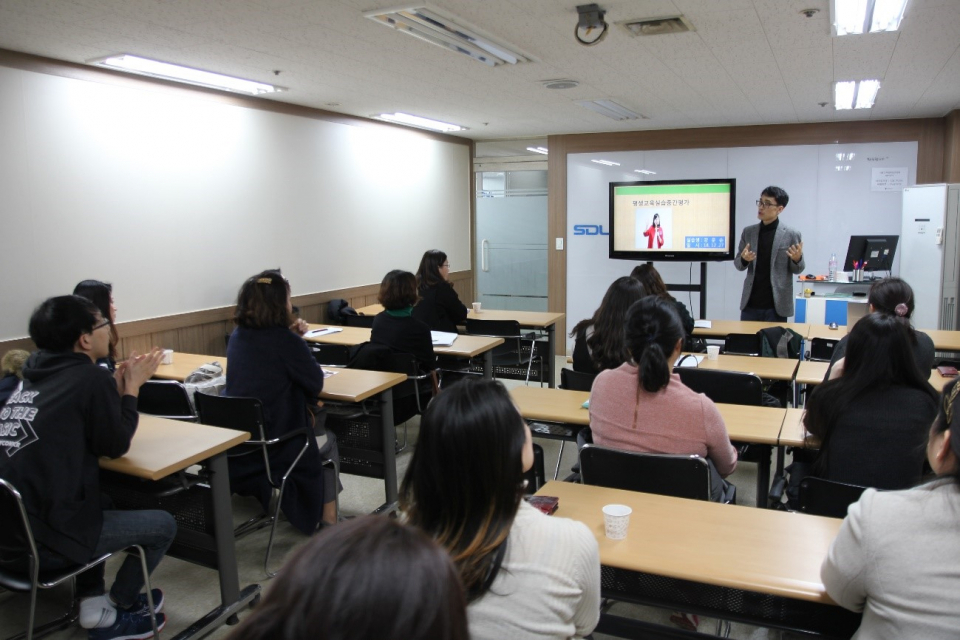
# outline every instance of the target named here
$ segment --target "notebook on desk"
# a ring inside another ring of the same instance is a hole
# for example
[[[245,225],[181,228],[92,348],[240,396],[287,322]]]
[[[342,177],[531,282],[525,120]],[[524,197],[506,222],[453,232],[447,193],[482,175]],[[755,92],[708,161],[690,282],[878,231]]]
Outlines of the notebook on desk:
[[[697,328],[708,329],[712,328],[712,321],[704,319],[694,320],[694,327]]]
[[[452,346],[457,338],[458,334],[449,332],[431,331],[432,343],[435,346]]]
[[[318,337],[339,332],[342,332],[343,329],[338,327],[327,327],[327,328],[311,330],[305,333],[303,337]]]

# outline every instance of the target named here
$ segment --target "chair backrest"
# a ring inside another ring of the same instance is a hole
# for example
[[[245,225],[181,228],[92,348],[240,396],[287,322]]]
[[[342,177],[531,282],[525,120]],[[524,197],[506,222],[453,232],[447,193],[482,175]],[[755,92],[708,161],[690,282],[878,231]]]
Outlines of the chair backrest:
[[[37,551],[25,506],[21,495],[17,489],[7,480],[0,478],[0,518],[4,523],[4,531],[0,539],[0,560],[9,560],[21,558],[24,553],[29,553],[33,558],[37,558]]]
[[[372,328],[375,316],[351,315],[343,315],[342,317],[344,325],[350,327]]]
[[[339,366],[344,367],[348,365],[350,361],[350,348],[345,345],[321,344],[313,344],[311,349],[318,364],[329,366]]]
[[[392,350],[387,346],[370,342],[365,342],[354,346],[350,350],[350,360],[347,367],[375,371],[391,371],[394,364]]]
[[[170,380],[148,380],[140,387],[137,406],[139,412],[172,419],[195,421],[197,416],[184,385],[176,381]]]
[[[709,501],[711,496],[710,473],[708,462],[699,456],[643,453],[618,450],[587,444],[580,451],[581,478],[583,484]]]
[[[808,514],[839,518],[846,517],[849,505],[858,501],[867,487],[831,481],[816,477],[809,476],[800,481],[798,502],[800,511]]]
[[[815,337],[811,339],[811,346],[809,359],[815,361],[829,362],[832,358],[835,349],[840,340],[836,339]]]
[[[465,327],[467,334],[492,337],[513,338],[520,339],[521,335],[518,321],[512,320],[481,320],[467,318]]]
[[[534,465],[524,475],[524,479],[528,481],[524,491],[525,494],[532,494],[539,490],[546,482],[544,455],[543,447],[537,443],[533,443],[534,459]]]
[[[572,369],[566,368],[562,368],[560,373],[561,375],[561,382],[560,387],[564,389],[580,391],[591,391],[593,383],[598,373],[590,373],[578,372]]]
[[[761,352],[761,343],[759,334],[752,334],[732,333],[725,336],[723,352],[733,355],[740,355],[759,356]]]
[[[719,403],[761,406],[763,396],[762,381],[756,375],[748,373],[703,369],[688,367],[682,367],[673,369],[679,376],[684,385],[698,393],[702,393],[714,402]]]
[[[251,440],[255,443],[264,441],[266,437],[262,405],[260,399],[225,396],[216,396],[198,393],[195,398],[199,418],[201,423],[207,425],[247,431],[251,434]]]

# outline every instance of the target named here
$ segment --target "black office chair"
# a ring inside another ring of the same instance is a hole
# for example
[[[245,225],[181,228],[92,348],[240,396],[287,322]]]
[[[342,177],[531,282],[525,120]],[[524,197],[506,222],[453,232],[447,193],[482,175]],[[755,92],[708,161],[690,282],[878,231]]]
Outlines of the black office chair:
[[[259,399],[253,398],[230,397],[196,394],[196,402],[201,424],[248,431],[251,436],[250,440],[238,446],[229,456],[254,455],[261,454],[264,460],[265,472],[270,485],[277,491],[276,503],[272,514],[268,512],[249,520],[235,529],[235,535],[240,536],[270,524],[270,534],[264,561],[264,571],[272,578],[277,572],[271,572],[268,567],[284,489],[288,478],[308,448],[310,439],[315,437],[313,431],[305,427],[291,431],[281,436],[268,439],[265,432],[262,404]],[[276,481],[270,461],[269,448],[296,438],[303,439],[303,445],[292,463],[285,469],[279,482]]]
[[[708,461],[700,456],[644,453],[610,449],[587,443],[580,451],[581,482],[585,484],[706,501],[711,501],[711,471]],[[729,485],[732,491],[723,501],[735,504],[735,486]]]
[[[761,342],[759,334],[751,334],[731,333],[726,336],[724,341],[723,352],[732,355],[760,356],[761,352]]]
[[[185,387],[179,382],[171,380],[148,380],[140,387],[137,406],[139,412],[169,419],[196,422],[198,417]]]
[[[504,339],[504,344],[498,346],[493,349],[494,377],[523,380],[529,385],[534,363],[538,368],[538,380],[542,384],[545,380],[545,362],[537,348],[537,335],[534,331],[523,335],[517,321],[507,320],[478,320],[467,318],[466,323],[466,334],[490,337],[499,337]],[[524,347],[524,341],[529,341],[529,347]]]
[[[343,324],[348,327],[372,328],[374,319],[377,316],[349,315],[343,315]]]
[[[78,618],[78,610],[74,607],[60,618],[34,629],[38,589],[51,589],[69,580],[73,589],[75,576],[106,561],[113,553],[102,555],[85,564],[79,564],[56,570],[40,570],[38,551],[27,511],[20,493],[9,481],[0,478],[0,515],[4,524],[4,532],[0,539],[0,558],[22,558],[26,555],[28,569],[22,572],[9,569],[9,565],[0,563],[0,586],[11,591],[30,593],[26,640],[32,640],[35,633],[39,637],[71,625]],[[135,545],[128,549],[135,549],[139,556],[144,579],[150,616],[155,637],[159,638],[149,573],[143,548]]]
[[[524,489],[524,494],[531,495],[540,489],[546,482],[545,472],[544,453],[543,449],[539,444],[533,443],[534,459],[534,463],[530,470],[524,473],[524,479],[527,483]]]
[[[839,343],[840,339],[816,338],[812,338],[810,342],[810,350],[808,359],[812,361],[830,362],[837,344]]]
[[[827,480],[816,477],[809,476],[800,481],[798,503],[798,510],[804,513],[829,517],[840,518],[846,517],[849,505],[858,501],[867,487]]]
[[[716,403],[737,404],[741,405],[762,406],[763,389],[761,379],[753,374],[747,373],[685,367],[674,368],[684,385],[696,392],[702,393]]]
[[[592,385],[598,374],[596,373],[589,373],[579,372],[565,367],[560,370],[561,378],[560,388],[588,392],[592,390]]]
[[[347,367],[350,361],[350,347],[343,345],[321,344],[312,344],[311,350],[318,364],[323,366],[338,367]]]

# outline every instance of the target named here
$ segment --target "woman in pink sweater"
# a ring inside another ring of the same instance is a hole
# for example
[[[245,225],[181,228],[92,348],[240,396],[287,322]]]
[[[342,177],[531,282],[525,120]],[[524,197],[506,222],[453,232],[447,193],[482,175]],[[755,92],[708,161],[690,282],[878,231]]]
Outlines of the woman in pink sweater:
[[[684,331],[673,302],[654,296],[648,296],[633,304],[627,313],[625,331],[626,345],[633,361],[600,373],[593,384],[590,401],[590,426],[595,444],[612,448],[653,453],[680,454],[694,454],[709,459],[723,478],[733,472],[737,463],[737,453],[730,441],[723,419],[712,400],[687,388],[672,371],[672,364],[680,354],[684,338]],[[716,486],[713,493],[719,493],[720,487]]]

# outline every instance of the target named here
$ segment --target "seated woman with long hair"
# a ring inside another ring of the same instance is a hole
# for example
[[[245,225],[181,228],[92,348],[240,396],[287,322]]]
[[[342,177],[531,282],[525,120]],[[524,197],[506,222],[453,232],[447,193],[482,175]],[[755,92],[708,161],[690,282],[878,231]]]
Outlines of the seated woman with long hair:
[[[370,515],[350,520],[326,530],[309,541],[290,558],[261,602],[230,636],[229,640],[441,640],[468,640],[465,600],[456,570],[447,554],[422,532],[387,517]]]
[[[303,326],[293,318],[289,283],[278,270],[267,270],[247,279],[239,290],[234,320],[237,327],[232,334],[227,347],[228,365],[224,395],[257,398],[262,402],[266,437],[271,438],[305,427],[313,430],[314,418],[310,408],[317,406],[323,383],[323,373],[300,334]],[[325,472],[321,465],[323,457],[336,458],[336,451],[332,433],[327,433],[326,455],[322,457],[315,438],[309,438],[308,447],[287,482],[281,507],[291,523],[306,534],[314,532],[322,522],[332,525],[336,520],[336,498],[337,485],[334,472]],[[266,477],[263,457],[259,453],[229,457],[230,486],[235,494],[257,496],[266,511],[273,491]],[[298,454],[302,446],[302,440],[292,438],[283,444],[270,447],[271,471],[281,475]]]
[[[928,428],[936,413],[937,394],[928,382],[928,376],[916,366],[909,326],[889,313],[871,313],[859,320],[848,335],[842,376],[819,384],[808,398],[804,420],[805,428],[820,440],[820,452],[813,464],[812,475],[840,482],[884,489],[902,489],[916,485],[921,479],[923,467],[923,446]]]
[[[672,302],[675,306],[685,333],[685,345],[689,342],[694,330],[694,320],[684,304],[670,295],[658,271],[650,264],[645,263],[634,268],[631,273],[631,277],[639,281],[643,287],[647,295],[653,295]]]
[[[926,457],[937,478],[912,490],[879,492],[868,488],[857,503],[850,506],[848,514],[821,567],[821,578],[829,596],[842,607],[863,613],[860,627],[852,638],[922,638],[926,640],[944,640],[958,637],[960,618],[956,594],[960,586],[960,556],[957,552],[957,532],[960,527],[960,414],[960,383],[953,381],[944,389],[928,439]]]
[[[408,522],[429,533],[452,556],[467,594],[470,633],[472,640],[520,640],[538,638],[579,638],[591,633],[599,619],[600,570],[598,546],[593,533],[582,523],[541,513],[522,500],[524,472],[532,468],[534,457],[530,432],[503,386],[496,381],[467,379],[450,386],[431,403],[421,419],[419,440],[401,487],[400,505]]]
[[[898,319],[908,328],[913,356],[914,360],[924,376],[928,377],[935,361],[935,349],[932,339],[926,334],[912,328],[910,320],[915,307],[913,290],[908,283],[898,277],[891,277],[874,283],[869,290],[868,298],[869,312],[885,314]],[[848,342],[849,334],[839,340],[834,350],[826,377],[827,380],[833,375],[839,375],[842,368]]]
[[[590,400],[590,426],[595,444],[611,448],[651,453],[698,455],[709,460],[722,478],[736,470],[737,453],[730,441],[723,419],[714,403],[708,398],[689,389],[672,370],[672,364],[680,354],[684,338],[684,332],[673,302],[654,296],[648,296],[631,305],[626,318],[625,341],[631,360],[616,368],[601,372],[593,384]],[[717,477],[712,484],[713,500],[720,500],[724,487]]]
[[[466,307],[460,300],[452,285],[448,280],[450,265],[446,254],[439,250],[429,250],[424,253],[416,274],[417,287],[420,299],[413,310],[413,317],[423,322],[433,330],[453,333],[457,333],[457,326],[466,320],[468,311]]]
[[[385,310],[374,317],[370,342],[388,347],[394,352],[412,354],[423,369],[432,369],[436,368],[436,357],[434,353],[430,327],[413,316],[412,312],[418,299],[416,279],[412,273],[400,270],[392,270],[386,274],[381,284],[378,300]]]
[[[575,371],[586,373],[594,373],[619,366],[630,358],[624,343],[624,326],[626,314],[631,305],[645,295],[645,290],[638,281],[630,277],[621,277],[614,281],[608,288],[599,306],[591,318],[580,321],[572,330],[570,335],[574,338],[573,367]]]
[[[94,303],[100,311],[103,318],[109,322],[110,339],[108,356],[97,360],[97,364],[106,368],[112,372],[116,370],[117,348],[119,341],[119,335],[115,325],[116,319],[116,310],[112,294],[112,284],[96,280],[84,280],[77,284],[72,294],[83,297]]]

